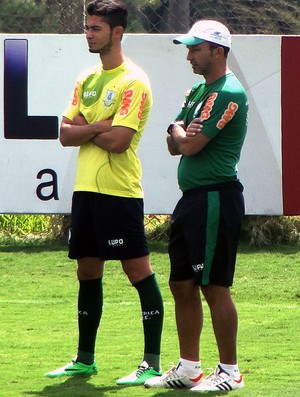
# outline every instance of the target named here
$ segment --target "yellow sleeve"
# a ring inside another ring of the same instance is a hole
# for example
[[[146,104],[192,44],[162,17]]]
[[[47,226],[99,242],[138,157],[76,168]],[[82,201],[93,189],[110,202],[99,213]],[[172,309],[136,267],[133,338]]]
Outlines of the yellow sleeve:
[[[82,89],[82,85],[80,81],[77,81],[77,82],[74,89],[72,97],[68,105],[63,114],[66,117],[72,121],[74,117],[80,113],[80,100]]]
[[[141,129],[140,124],[144,125],[149,115],[152,104],[152,98],[151,91],[150,87],[146,85],[143,81],[136,80],[129,84],[123,92],[121,98],[120,105],[114,117],[112,124],[114,126],[123,126],[131,128],[137,131]]]

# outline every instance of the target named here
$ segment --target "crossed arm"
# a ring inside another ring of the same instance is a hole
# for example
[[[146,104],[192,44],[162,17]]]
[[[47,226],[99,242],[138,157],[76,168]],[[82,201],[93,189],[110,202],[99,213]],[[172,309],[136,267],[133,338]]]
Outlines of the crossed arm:
[[[73,120],[63,117],[60,128],[60,141],[63,146],[81,146],[88,142],[92,142],[99,147],[107,151],[117,153],[121,153],[127,150],[129,147],[135,131],[131,128],[120,126],[112,126],[112,120],[103,120],[88,124],[83,115],[76,115]]]
[[[174,156],[177,155],[193,156],[204,148],[210,140],[210,138],[202,133],[202,126],[201,122],[199,118],[195,118],[186,128],[183,121],[177,122],[173,129],[172,136],[168,135],[167,138],[167,143],[170,154]]]

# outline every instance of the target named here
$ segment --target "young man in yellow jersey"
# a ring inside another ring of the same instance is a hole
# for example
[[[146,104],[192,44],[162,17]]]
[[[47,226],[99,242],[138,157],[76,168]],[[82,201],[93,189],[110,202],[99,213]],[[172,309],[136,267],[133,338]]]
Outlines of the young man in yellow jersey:
[[[76,179],[72,203],[72,218],[69,245],[69,258],[77,260],[78,267],[77,272],[79,282],[78,313],[79,338],[77,355],[70,363],[61,368],[44,374],[48,377],[70,376],[80,374],[92,374],[97,372],[94,354],[97,331],[100,323],[103,301],[102,280],[105,262],[109,260],[120,260],[123,269],[132,285],[137,289],[141,305],[144,334],[144,355],[138,368],[127,376],[116,381],[119,385],[137,385],[142,384],[151,377],[161,375],[160,362],[160,348],[163,317],[163,304],[161,294],[149,260],[149,253],[144,230],[143,193],[141,185],[141,165],[137,155],[137,149],[152,106],[151,88],[146,74],[128,59],[124,57],[121,42],[127,23],[127,11],[124,5],[118,1],[108,0],[95,0],[87,5],[86,35],[89,51],[100,55],[101,64],[84,73],[76,84],[73,97],[63,117],[60,132],[60,139],[63,146],[80,146]]]

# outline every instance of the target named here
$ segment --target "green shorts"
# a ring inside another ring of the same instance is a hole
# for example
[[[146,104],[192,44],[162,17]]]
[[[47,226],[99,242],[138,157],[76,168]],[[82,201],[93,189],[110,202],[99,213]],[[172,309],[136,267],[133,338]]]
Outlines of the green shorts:
[[[207,285],[212,284],[227,287],[231,286],[233,282],[238,244],[244,212],[243,186],[238,182],[232,182],[224,184],[205,186],[190,190],[185,192],[175,208],[172,218],[169,247],[169,253],[171,265],[170,281],[180,281],[194,279],[196,285]]]

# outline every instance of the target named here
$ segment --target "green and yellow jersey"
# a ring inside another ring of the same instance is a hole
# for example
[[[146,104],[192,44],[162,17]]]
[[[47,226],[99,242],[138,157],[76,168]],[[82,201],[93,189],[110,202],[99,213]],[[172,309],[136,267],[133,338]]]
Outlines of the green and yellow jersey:
[[[112,126],[122,126],[130,128],[136,131],[129,147],[125,152],[119,154],[108,152],[89,142],[80,147],[77,164],[76,180],[74,190],[94,192],[123,197],[129,197],[139,198],[143,197],[141,182],[142,173],[141,166],[137,153],[137,148],[149,116],[152,105],[152,96],[150,84],[148,78],[141,68],[126,58],[123,64],[113,70],[104,70],[100,65],[89,70],[80,77],[76,85],[72,100],[63,116],[71,120],[78,114],[82,114],[89,123],[108,119],[112,120]]]
[[[183,107],[176,120],[183,120],[186,127],[196,117],[201,119],[203,126],[202,133],[211,138],[207,145],[199,152],[193,156],[182,156],[180,162],[178,169],[178,180],[181,191],[186,191],[195,187],[220,183],[229,182],[237,179],[237,164],[240,158],[241,149],[245,138],[247,127],[248,103],[247,95],[244,88],[234,74],[230,72],[216,81],[207,86],[203,81],[195,85],[187,96]]]

